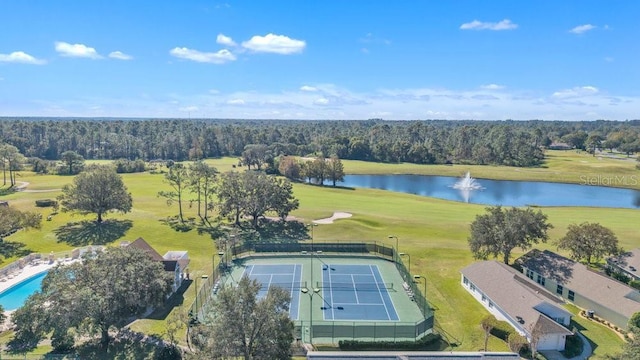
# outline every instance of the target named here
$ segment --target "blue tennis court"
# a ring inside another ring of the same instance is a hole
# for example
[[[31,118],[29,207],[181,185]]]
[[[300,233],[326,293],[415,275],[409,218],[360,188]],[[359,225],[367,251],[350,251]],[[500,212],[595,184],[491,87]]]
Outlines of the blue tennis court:
[[[249,265],[245,270],[245,274],[251,279],[257,280],[262,286],[258,294],[258,298],[265,297],[270,286],[278,286],[286,290],[290,291],[291,301],[289,313],[292,320],[298,320],[300,297],[300,285],[302,269],[302,264],[284,264],[280,265]]]
[[[325,320],[347,320],[398,321],[399,318],[389,294],[388,289],[392,289],[393,285],[384,283],[377,265],[337,265],[323,264],[322,270],[323,278],[322,291],[324,302],[322,309]]]

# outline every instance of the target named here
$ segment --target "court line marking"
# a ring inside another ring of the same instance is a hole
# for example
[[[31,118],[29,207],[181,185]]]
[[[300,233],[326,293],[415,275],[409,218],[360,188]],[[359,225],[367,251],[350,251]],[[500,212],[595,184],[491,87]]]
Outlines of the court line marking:
[[[372,275],[373,275],[380,299],[383,303],[383,305],[387,314],[387,320],[391,320],[391,316],[390,315],[389,310],[383,296],[377,279],[374,272],[373,271],[372,265],[369,265],[369,269]]]
[[[295,281],[297,273],[297,268],[298,264],[294,264],[294,271],[292,279],[291,287],[290,291],[290,295],[293,303],[294,295],[293,291],[295,286]],[[297,314],[296,319],[299,319],[299,307],[300,309],[299,302],[299,295],[298,293],[297,310]]]
[[[357,294],[356,283],[355,285],[354,273],[350,274],[353,288],[353,290],[356,300],[356,304],[360,305],[359,299]]]
[[[335,320],[335,311],[333,295],[333,289],[332,282],[331,278],[332,278],[331,272],[328,272],[329,285],[329,289],[331,300],[330,306],[331,308],[331,320]],[[328,271],[330,271],[330,267],[329,266]]]

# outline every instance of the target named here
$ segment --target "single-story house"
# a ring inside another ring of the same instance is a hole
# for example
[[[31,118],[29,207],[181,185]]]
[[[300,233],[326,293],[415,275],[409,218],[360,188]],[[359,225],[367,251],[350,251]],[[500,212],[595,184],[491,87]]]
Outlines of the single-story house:
[[[163,263],[164,270],[172,273],[173,280],[172,293],[176,291],[181,285],[186,276],[186,270],[190,261],[187,251],[168,251],[163,257],[154,249],[141,237],[131,243],[123,242],[120,246],[128,246],[140,249],[144,251],[150,255],[152,259]]]
[[[566,143],[562,142],[557,142],[555,141],[546,147],[551,150],[571,150],[573,147],[570,145]]]
[[[631,279],[636,280],[640,280],[640,248],[635,248],[635,249],[613,257],[608,258],[607,261],[608,265],[614,269],[628,275]]]
[[[599,317],[621,328],[626,328],[630,317],[635,313],[640,311],[640,292],[623,283],[590,269],[586,266],[550,251],[532,250],[516,261],[522,266],[523,273],[530,279],[551,292],[585,310],[590,310]]]
[[[536,342],[536,350],[564,350],[566,337],[574,333],[566,328],[570,325],[571,313],[559,306],[562,302],[552,294],[538,287],[518,271],[505,264],[495,261],[481,261],[470,265],[461,270],[462,275],[461,282],[463,287],[492,314],[499,320],[508,322],[519,334],[526,337],[529,342]]]

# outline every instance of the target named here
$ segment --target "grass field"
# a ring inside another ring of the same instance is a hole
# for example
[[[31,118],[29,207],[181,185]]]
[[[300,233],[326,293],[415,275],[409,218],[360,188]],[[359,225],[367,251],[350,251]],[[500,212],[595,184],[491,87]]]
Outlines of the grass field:
[[[436,317],[441,326],[460,343],[459,350],[477,350],[483,348],[483,331],[479,328],[480,320],[488,314],[460,285],[459,270],[474,261],[468,249],[467,242],[469,224],[484,210],[483,206],[370,189],[344,189],[294,184],[295,195],[300,201],[300,208],[292,214],[304,222],[329,216],[335,211],[352,212],[353,217],[314,228],[315,241],[347,241],[362,240],[384,242],[395,247],[395,239],[388,239],[389,234],[399,238],[399,251],[410,254],[412,272],[423,275],[428,279],[427,296],[436,310]],[[195,232],[176,232],[160,220],[178,213],[176,205],[170,207],[156,195],[159,190],[167,189],[160,174],[123,174],[124,180],[135,200],[132,213],[112,215],[107,218],[131,221],[131,225],[119,239],[103,239],[111,244],[143,237],[161,253],[170,250],[188,250],[191,258],[191,272],[196,275],[211,272],[212,255],[217,253],[210,235]],[[474,177],[499,179],[561,181],[580,183],[580,176],[594,176],[604,174],[634,177],[640,174],[633,161],[594,158],[590,155],[556,151],[550,153],[545,167],[529,169],[487,166],[424,166],[409,164],[378,164],[344,160],[345,172],[350,173],[404,173],[450,175],[459,176],[469,169]],[[628,249],[640,246],[640,235],[636,229],[640,219],[640,211],[632,209],[614,209],[555,207],[541,209],[549,218],[554,227],[550,234],[553,241],[565,234],[568,224],[586,221],[598,222],[612,229],[618,236],[622,246]],[[61,213],[44,222],[41,230],[20,231],[6,240],[23,242],[32,251],[44,252],[65,250],[76,246],[57,239],[56,232],[68,223],[93,218]],[[585,322],[585,334],[597,345],[594,358],[598,359],[618,350],[623,342],[617,337],[608,335],[594,324]],[[29,182],[29,189],[57,189],[71,181],[71,177],[33,175],[26,172],[17,180]],[[34,200],[55,197],[59,192],[47,193],[16,193],[1,198],[22,209],[34,210]],[[133,328],[151,334],[163,334],[166,320],[143,319],[135,322]],[[207,161],[223,172],[231,169],[236,159],[227,158]],[[492,337],[489,346],[490,350],[506,350],[506,345]],[[194,289],[188,288],[182,303],[189,306],[194,298]],[[187,216],[195,216],[195,209],[186,207]],[[555,250],[552,242],[538,247]],[[36,209],[47,216],[51,209]],[[4,265],[12,260],[4,259]]]

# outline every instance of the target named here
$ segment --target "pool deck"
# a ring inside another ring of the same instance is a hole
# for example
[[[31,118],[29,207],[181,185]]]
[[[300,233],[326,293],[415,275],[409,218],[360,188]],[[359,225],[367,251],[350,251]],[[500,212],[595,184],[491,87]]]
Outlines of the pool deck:
[[[34,276],[50,269],[60,264],[69,264],[76,260],[64,260],[62,261],[55,261],[51,262],[47,261],[40,261],[39,263],[27,264],[25,267],[14,272],[8,276],[0,279],[0,293]],[[7,318],[7,319],[4,323],[0,323],[0,332],[12,327],[10,319],[10,314],[14,311],[3,311]]]

